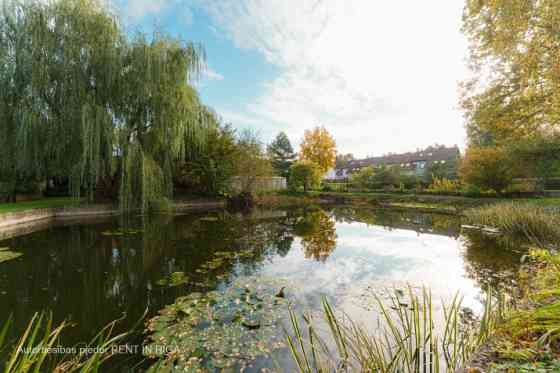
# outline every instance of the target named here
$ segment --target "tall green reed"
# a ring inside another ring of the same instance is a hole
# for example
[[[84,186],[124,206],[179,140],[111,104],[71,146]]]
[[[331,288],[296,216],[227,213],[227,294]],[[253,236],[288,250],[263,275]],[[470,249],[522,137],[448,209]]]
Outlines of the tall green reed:
[[[525,203],[520,203],[513,202],[509,203],[503,203],[471,209],[465,212],[466,221],[471,224],[498,228],[501,233],[523,237],[532,243],[541,247],[556,243],[560,240],[560,215],[551,211],[546,208]]]
[[[60,338],[64,330],[71,326],[70,322],[64,321],[54,326],[52,314],[47,312],[41,312],[34,315],[29,322],[25,330],[14,342],[9,340],[9,332],[13,324],[13,317],[4,322],[0,330],[0,356],[7,356],[3,369],[4,373],[48,372],[100,372],[103,364],[113,356],[113,347],[126,338],[132,331],[115,334],[115,326],[120,320],[115,320],[100,330],[90,342],[82,346],[73,348],[74,353],[64,355],[54,352],[59,346]],[[89,353],[89,351],[96,351],[96,353]]]
[[[487,291],[485,306],[479,321],[466,322],[463,316],[462,298],[457,293],[449,303],[443,305],[443,315],[435,313],[431,292],[424,288],[418,296],[410,286],[407,292],[408,299],[403,299],[404,295],[394,294],[387,303],[376,297],[380,320],[380,327],[372,333],[345,315],[337,315],[326,299],[322,300],[324,322],[327,326],[326,337],[308,312],[303,314],[300,320],[294,311],[290,310],[292,332],[287,334],[287,340],[294,361],[301,373],[328,372],[352,372],[356,371],[385,373],[452,372],[464,366],[476,351],[488,338],[505,312],[505,299],[501,295],[496,297],[491,290]]]

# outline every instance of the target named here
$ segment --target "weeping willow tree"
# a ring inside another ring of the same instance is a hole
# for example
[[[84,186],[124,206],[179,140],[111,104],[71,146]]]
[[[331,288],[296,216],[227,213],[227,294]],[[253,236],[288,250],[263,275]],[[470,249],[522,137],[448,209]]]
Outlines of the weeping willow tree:
[[[17,1],[4,1],[0,23],[0,153],[3,161],[0,165],[0,181],[14,181],[24,177],[42,181],[54,176],[69,178],[73,196],[80,197],[84,192],[91,201],[97,192],[106,188],[116,190],[122,209],[148,208],[153,202],[172,195],[172,164],[193,147],[203,147],[205,137],[205,112],[191,83],[197,76],[204,62],[204,52],[200,46],[156,34],[150,37],[140,34],[130,38],[124,33],[117,17],[97,0]]]

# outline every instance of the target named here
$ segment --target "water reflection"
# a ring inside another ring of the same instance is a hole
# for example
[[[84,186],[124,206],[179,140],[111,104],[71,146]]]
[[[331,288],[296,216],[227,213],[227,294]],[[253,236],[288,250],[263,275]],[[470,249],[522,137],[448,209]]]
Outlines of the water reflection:
[[[184,294],[224,288],[239,276],[268,276],[285,278],[295,285],[286,291],[313,308],[323,294],[331,297],[336,305],[350,311],[357,309],[367,310],[367,294],[387,286],[428,285],[440,294],[451,294],[460,289],[471,304],[475,304],[483,285],[510,286],[521,255],[486,237],[462,233],[459,219],[450,216],[343,207],[328,209],[301,209],[282,211],[258,211],[248,216],[236,215],[221,211],[177,216],[160,215],[147,220],[135,218],[124,221],[117,219],[57,225],[41,231],[1,241],[0,247],[10,247],[25,253],[21,258],[0,264],[0,321],[14,314],[17,329],[21,331],[34,312],[51,308],[57,321],[70,317],[78,325],[65,335],[69,344],[90,339],[100,327],[126,313],[129,325],[135,322],[148,305],[151,315]],[[183,273],[189,278],[185,285],[172,287],[158,286],[160,280],[178,272]]]
[[[309,259],[312,258],[323,263],[335,249],[337,237],[334,220],[323,210],[314,210],[305,213],[299,218],[298,218],[294,227],[294,233],[301,238],[301,243],[305,254],[305,258]]]

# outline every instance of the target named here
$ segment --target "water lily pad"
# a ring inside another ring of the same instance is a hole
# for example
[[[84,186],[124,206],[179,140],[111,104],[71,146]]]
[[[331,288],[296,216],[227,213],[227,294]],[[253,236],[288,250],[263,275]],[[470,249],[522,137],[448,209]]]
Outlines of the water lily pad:
[[[166,277],[157,281],[156,284],[160,286],[164,286],[173,287],[183,285],[187,283],[188,283],[189,279],[185,274],[184,272],[176,272],[172,273]]]
[[[153,318],[147,324],[150,342],[145,351],[145,355],[158,361],[152,366],[151,371],[155,372],[164,367],[173,367],[178,371],[195,371],[199,369],[212,371],[216,369],[235,368],[241,363],[252,361],[260,357],[269,357],[273,350],[285,347],[283,334],[278,327],[280,320],[286,313],[286,301],[275,296],[282,284],[281,280],[251,279],[237,279],[232,286],[222,292],[212,291],[205,294],[195,293],[177,299],[175,303],[161,310],[159,316]]]
[[[2,248],[4,249],[0,250],[0,263],[1,263],[19,258],[20,257],[24,254],[23,253],[11,251],[9,250],[4,250],[7,248]]]

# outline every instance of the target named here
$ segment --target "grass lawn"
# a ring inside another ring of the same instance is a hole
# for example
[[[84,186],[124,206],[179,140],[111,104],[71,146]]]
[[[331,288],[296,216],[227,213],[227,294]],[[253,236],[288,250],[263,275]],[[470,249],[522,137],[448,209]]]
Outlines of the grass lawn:
[[[51,208],[71,206],[75,206],[79,204],[79,200],[76,200],[70,197],[65,197],[63,198],[46,198],[38,200],[22,202],[14,203],[4,203],[0,204],[0,214],[7,213],[36,209]]]

